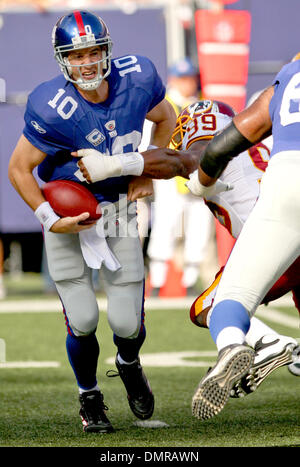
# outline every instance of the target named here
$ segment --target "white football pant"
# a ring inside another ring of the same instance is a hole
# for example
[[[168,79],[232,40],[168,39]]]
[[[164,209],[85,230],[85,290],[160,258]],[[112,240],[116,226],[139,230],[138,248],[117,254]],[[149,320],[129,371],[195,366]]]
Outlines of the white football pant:
[[[235,300],[241,303],[252,316],[263,298],[277,279],[281,276],[300,254],[300,152],[296,151],[279,152],[271,158],[267,169],[262,178],[260,196],[253,210],[247,220],[228,260],[215,297],[214,306],[219,302],[226,299]]]

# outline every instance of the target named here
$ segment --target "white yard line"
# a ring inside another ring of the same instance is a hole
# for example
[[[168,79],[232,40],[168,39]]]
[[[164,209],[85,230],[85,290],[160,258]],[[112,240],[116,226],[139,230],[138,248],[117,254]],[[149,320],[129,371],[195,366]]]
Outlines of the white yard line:
[[[62,312],[62,306],[59,299],[54,298],[52,299],[35,299],[13,300],[15,301],[6,300],[0,301],[0,313],[25,313],[58,312]],[[278,310],[277,307],[290,307],[294,306],[290,293],[287,295],[273,302],[266,307],[262,305],[257,311],[256,316],[264,318],[267,320],[293,328],[299,328],[299,318],[295,310],[295,317],[290,316]],[[145,310],[166,309],[189,309],[195,298],[187,297],[189,298],[146,298],[145,303]],[[107,302],[105,298],[99,298],[98,301],[99,308],[102,312],[106,310]]]
[[[0,369],[4,369],[27,368],[56,368],[60,367],[60,363],[58,362],[52,361],[54,362],[48,361],[17,361],[15,362],[11,361],[9,362],[4,362],[0,363]]]
[[[36,312],[38,313],[46,311],[49,312],[55,312],[62,311],[62,307],[61,303],[58,299],[40,300],[41,299],[36,300],[32,300],[24,299],[25,300],[7,301],[0,301],[0,313],[19,313]]]
[[[286,326],[295,329],[299,329],[300,325],[300,323],[299,316],[297,316],[298,312],[296,310],[295,313],[295,317],[290,316],[283,312],[277,310],[269,305],[267,306],[269,307],[260,307],[255,314],[255,316],[260,318],[263,320],[268,320],[273,322],[274,323]]]
[[[175,361],[170,360],[172,353],[165,354],[159,354],[158,360],[156,354],[142,355],[143,363],[146,366],[165,366],[197,366],[201,367],[210,365],[205,358],[216,354],[214,352],[178,352],[174,354]],[[0,314],[9,313],[25,313],[62,312],[62,306],[60,300],[55,298],[51,299],[30,299],[12,301],[8,300],[0,301]],[[255,315],[263,319],[295,329],[299,329],[299,318],[295,310],[295,318],[277,309],[281,307],[291,307],[294,305],[290,294],[289,294],[274,302],[266,307],[261,305]],[[195,298],[176,298],[170,299],[150,298],[146,298],[145,305],[146,310],[165,309],[189,309]],[[59,362],[43,361],[5,362],[5,342],[0,357],[0,369],[17,368],[56,368],[60,366]],[[99,309],[105,312],[107,303],[105,297],[98,300]],[[196,362],[189,360],[194,357],[198,358]],[[204,359],[206,361],[200,361],[199,357]],[[190,358],[187,361],[186,357]]]

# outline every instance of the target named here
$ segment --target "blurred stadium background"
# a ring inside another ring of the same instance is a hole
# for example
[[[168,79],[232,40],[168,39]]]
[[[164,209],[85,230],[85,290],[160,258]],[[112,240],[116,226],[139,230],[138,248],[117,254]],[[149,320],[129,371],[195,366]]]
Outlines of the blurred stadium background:
[[[0,35],[1,85],[0,101],[0,232],[5,252],[5,272],[17,278],[24,272],[41,272],[43,262],[43,242],[40,227],[32,212],[23,202],[11,186],[7,177],[8,161],[23,127],[23,114],[28,93],[39,83],[60,73],[51,49],[51,30],[57,19],[67,11],[76,8],[87,8],[99,12],[109,26],[114,43],[113,56],[131,53],[144,54],[152,59],[166,83],[168,66],[183,57],[190,57],[202,76],[202,89],[206,83],[204,73],[210,65],[206,55],[198,53],[201,47],[197,46],[195,13],[206,11],[213,12],[240,10],[250,12],[250,40],[239,55],[241,72],[235,67],[230,78],[234,84],[240,79],[244,80],[245,93],[236,105],[237,111],[256,92],[268,85],[278,70],[298,52],[298,0],[289,0],[288,6],[280,0],[264,0],[263,13],[260,0],[225,0],[224,6],[221,1],[195,0],[43,0],[0,0]],[[224,19],[218,26],[217,47],[221,48],[240,39],[231,37],[231,27]],[[232,103],[227,91],[221,98]],[[220,73],[217,68],[214,54],[214,74]],[[224,54],[225,62],[233,58],[226,56],[230,51]],[[221,75],[230,67],[222,67]],[[236,86],[238,92],[244,86]],[[207,98],[215,96],[206,93]],[[242,73],[242,78],[236,77]]]
[[[237,82],[238,68],[232,68],[231,82],[222,83],[222,99],[232,104],[232,85],[234,90],[236,110],[240,110],[254,94],[270,84],[275,75],[299,50],[299,0],[237,0],[96,0],[0,0],[0,236],[4,250],[4,282],[7,292],[0,302],[0,333],[1,341],[0,355],[3,365],[3,376],[12,395],[11,401],[2,389],[5,405],[9,410],[8,416],[16,428],[6,431],[6,421],[0,425],[2,445],[78,445],[81,434],[77,416],[71,421],[78,431],[73,435],[72,443],[51,425],[56,416],[49,420],[48,406],[42,398],[42,391],[49,399],[57,381],[64,384],[60,404],[74,392],[73,376],[67,365],[63,347],[64,339],[63,323],[58,324],[52,313],[36,318],[35,313],[59,311],[60,304],[55,297],[46,297],[45,293],[53,291],[45,264],[41,229],[34,215],[18,196],[8,181],[7,174],[8,161],[23,127],[23,115],[28,95],[37,84],[53,77],[59,73],[51,48],[51,30],[58,18],[72,9],[87,9],[99,13],[108,25],[114,43],[113,56],[135,53],[145,55],[152,59],[164,81],[167,82],[168,67],[180,58],[190,57],[199,70],[202,96],[213,97],[205,89],[206,72],[211,65],[207,62],[207,48],[201,48],[200,39],[205,28],[199,19],[203,12],[219,14],[232,11],[247,13],[249,34],[237,24],[237,37],[225,17],[219,24],[212,55],[222,56],[222,60],[238,55],[241,60],[241,82]],[[197,368],[183,367],[178,372],[174,366],[171,372],[152,370],[153,383],[162,394],[158,407],[167,419],[166,404],[173,413],[170,424],[182,424],[184,431],[172,431],[172,438],[166,437],[165,445],[209,445],[216,445],[215,437],[217,422],[213,421],[206,432],[198,427],[197,421],[190,422],[190,398],[199,377]],[[198,350],[198,335],[203,335],[204,348],[214,350],[209,340],[188,322],[187,314],[191,300],[184,297],[180,300],[171,298],[167,302],[147,301],[148,309],[157,309],[151,317],[150,335],[144,352]],[[293,412],[296,394],[292,386],[296,377],[289,376],[286,369],[281,369],[276,380],[278,391],[285,383],[289,390],[283,401],[289,411],[287,417],[278,412],[268,436],[257,431],[256,437],[252,438],[251,424],[258,424],[252,415],[242,445],[280,445],[297,444],[297,429],[299,418]],[[43,422],[33,413],[34,421],[42,433],[41,438],[29,429],[25,432],[14,410],[23,384],[18,381],[19,371],[5,368],[6,360],[30,361],[36,359],[51,360],[52,356],[61,368],[51,367],[38,373],[24,369],[22,380],[32,393],[22,391],[23,403],[36,409],[39,400]],[[280,332],[298,337],[298,320],[288,296],[266,319]],[[233,427],[230,431],[231,441],[222,432],[227,425],[228,412],[220,417],[222,428],[217,445],[235,445],[242,441],[233,436]],[[242,402],[239,409],[249,417],[249,406],[254,412],[266,404],[255,395],[253,404]],[[178,391],[179,398],[167,388],[161,388],[160,381],[168,375],[168,383],[173,378],[174,392]],[[170,311],[161,318],[171,325],[162,331],[158,312],[164,308]],[[100,358],[107,358],[114,355],[110,337],[105,337],[108,348]],[[219,258],[216,248],[210,257],[214,264],[210,271],[212,280]],[[229,411],[229,417],[236,430],[240,429],[238,416]],[[276,404],[278,393],[273,393],[267,407],[273,418],[272,403]],[[123,439],[119,437],[116,445],[130,445],[131,432]],[[163,441],[154,436],[149,445],[162,445]],[[147,445],[150,439],[139,435],[141,445]],[[286,306],[289,318],[285,320],[280,308]],[[58,423],[62,423],[66,414],[59,411]],[[239,33],[243,36],[241,48],[233,49],[232,44],[240,46]],[[16,333],[15,312],[21,327]],[[290,436],[279,434],[291,428]],[[195,438],[192,442],[190,429],[194,430]],[[118,409],[122,414],[125,409],[123,404]],[[179,423],[174,415],[179,410]],[[42,400],[35,399],[38,391]],[[217,61],[213,57],[216,74]],[[214,232],[213,243],[218,244]],[[42,334],[33,330],[40,327]],[[74,398],[72,412],[77,402]],[[258,420],[264,425],[262,415]],[[51,383],[47,383],[50,373]]]

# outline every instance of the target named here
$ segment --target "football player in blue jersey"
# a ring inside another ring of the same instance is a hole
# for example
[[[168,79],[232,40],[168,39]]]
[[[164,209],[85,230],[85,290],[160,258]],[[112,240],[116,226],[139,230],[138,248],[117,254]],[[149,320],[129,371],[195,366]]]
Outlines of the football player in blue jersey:
[[[208,419],[219,413],[225,406],[235,382],[246,374],[253,362],[254,356],[253,350],[245,345],[245,337],[250,325],[250,319],[267,292],[281,275],[300,255],[300,216],[299,207],[300,151],[300,120],[299,103],[300,61],[295,61],[284,66],[275,78],[273,84],[262,93],[252,105],[233,118],[232,122],[208,144],[198,170],[190,178],[187,184],[191,192],[199,196],[209,196],[209,192],[214,189],[215,183],[231,159],[272,133],[273,137],[273,145],[270,161],[261,182],[260,196],[245,224],[226,265],[214,301],[210,323],[210,332],[219,352],[217,362],[201,380],[192,400],[192,414],[199,419]]]
[[[80,414],[85,432],[112,432],[113,428],[105,413],[106,409],[96,376],[99,348],[96,332],[99,312],[91,277],[92,268],[101,270],[108,300],[107,309],[108,319],[117,349],[116,366],[125,387],[130,408],[138,418],[147,419],[153,415],[154,397],[140,363],[139,352],[146,335],[144,320],[144,273],[143,256],[137,230],[135,205],[126,195],[135,175],[136,190],[144,184],[143,177],[138,178],[148,167],[148,173],[167,178],[176,175],[187,175],[198,166],[196,159],[183,155],[176,158],[174,151],[164,149],[157,167],[154,151],[146,151],[144,155],[137,153],[145,117],[156,124],[152,139],[152,147],[165,147],[168,143],[177,119],[172,107],[165,98],[165,87],[152,62],[147,57],[130,55],[112,59],[112,41],[107,27],[101,18],[87,11],[75,11],[60,18],[53,30],[52,38],[55,56],[63,74],[40,85],[30,94],[25,114],[25,127],[10,160],[9,175],[11,182],[27,204],[33,209],[43,228],[50,275],[54,281],[63,306],[67,327],[66,345],[68,357],[76,378],[79,389]],[[43,181],[64,179],[82,183],[90,189],[100,203],[106,224],[81,225],[90,215],[85,213],[75,217],[59,218],[45,199],[32,171],[36,166]],[[87,151],[86,161],[93,167],[98,165],[93,156],[95,150],[104,157],[110,173],[99,181],[88,184],[77,165],[78,159],[71,154]]]

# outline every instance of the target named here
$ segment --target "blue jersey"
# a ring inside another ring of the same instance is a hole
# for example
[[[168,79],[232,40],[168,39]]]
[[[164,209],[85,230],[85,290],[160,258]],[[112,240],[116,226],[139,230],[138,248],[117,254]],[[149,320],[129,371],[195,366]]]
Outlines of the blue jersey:
[[[140,143],[145,116],[153,108],[165,97],[165,87],[152,62],[144,56],[124,56],[112,60],[111,72],[107,79],[109,86],[109,96],[107,100],[98,104],[91,103],[84,99],[72,83],[68,81],[61,75],[40,85],[30,94],[25,114],[25,121],[24,136],[36,147],[47,154],[46,158],[38,168],[38,173],[41,179],[46,182],[60,179],[71,180],[81,183],[94,193],[99,202],[104,201],[114,202],[118,200],[121,193],[127,193],[130,177],[116,177],[92,184],[88,184],[79,180],[75,174],[78,170],[77,163],[78,159],[71,156],[70,152],[88,148],[93,148],[109,156],[110,155],[136,151]]]
[[[273,96],[270,103],[269,110],[272,122],[273,146],[271,156],[281,151],[300,150],[300,59],[284,66],[277,75],[273,83],[275,87]]]

